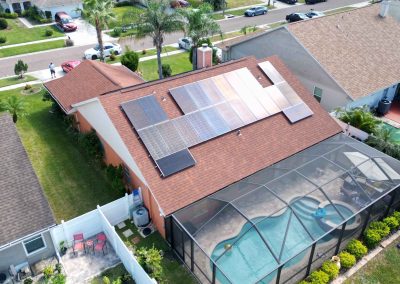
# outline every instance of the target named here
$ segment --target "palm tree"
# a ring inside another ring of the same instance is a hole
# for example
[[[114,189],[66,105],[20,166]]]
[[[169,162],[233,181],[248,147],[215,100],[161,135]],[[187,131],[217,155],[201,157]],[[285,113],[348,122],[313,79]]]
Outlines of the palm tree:
[[[352,126],[362,130],[370,134],[375,133],[379,126],[381,121],[374,117],[367,106],[359,107],[348,110],[341,110],[337,111],[339,119],[346,123],[350,124]]]
[[[100,60],[104,62],[104,50],[102,34],[102,29],[107,27],[110,21],[115,20],[115,16],[113,12],[114,0],[84,0],[83,10],[79,9],[84,17],[87,21],[95,26],[100,52]]]
[[[148,36],[152,38],[153,44],[156,48],[157,56],[158,70],[159,78],[162,79],[163,78],[162,71],[161,52],[165,34],[174,32],[182,29],[182,20],[180,14],[171,11],[170,6],[170,2],[166,0],[152,0],[147,2],[147,6],[142,14],[140,15],[138,20],[136,33],[135,38],[143,38]]]
[[[218,33],[222,34],[219,25],[211,16],[213,10],[211,5],[207,4],[202,4],[196,9],[184,9],[180,10],[180,14],[182,14],[185,19],[185,32],[187,36],[191,38],[193,43],[192,58],[193,69],[195,70],[197,67],[197,50],[200,39],[207,37],[208,35],[212,35]]]
[[[10,96],[9,98],[4,101],[0,101],[0,110],[7,111],[11,114],[13,118],[13,122],[16,123],[19,117],[26,115],[26,105],[23,99],[14,95],[15,96]]]

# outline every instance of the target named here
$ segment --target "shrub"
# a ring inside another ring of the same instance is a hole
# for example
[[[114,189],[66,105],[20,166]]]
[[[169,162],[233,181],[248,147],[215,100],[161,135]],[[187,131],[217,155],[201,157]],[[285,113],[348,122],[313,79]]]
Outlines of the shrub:
[[[8,26],[7,20],[2,18],[0,18],[0,30],[3,30],[7,28]]]
[[[108,179],[111,184],[112,189],[117,192],[120,192],[125,193],[126,191],[123,181],[123,169],[121,165],[117,167],[114,166],[110,164],[106,168],[106,175]]]
[[[2,44],[6,42],[7,40],[6,36],[0,36],[0,44]]]
[[[23,283],[24,284],[32,284],[33,282],[34,281],[30,278],[26,278]]]
[[[46,29],[45,32],[45,36],[49,36],[48,37],[53,35],[53,30],[51,29]]]
[[[166,78],[171,76],[172,74],[172,70],[169,64],[162,64],[162,72],[163,78]]]
[[[144,248],[144,247],[137,249],[135,253],[138,261],[145,270],[149,273],[151,277],[155,278],[156,280],[160,280],[160,279],[162,275],[162,268],[161,264],[162,258],[161,251],[157,249],[153,246],[152,248],[148,249]]]
[[[132,6],[134,5],[133,2],[127,1],[123,1],[115,3],[115,5],[113,6],[118,7],[128,6]]]
[[[113,53],[111,53],[109,57],[109,58],[111,61],[115,61],[116,57],[117,56]]]
[[[121,59],[121,64],[125,66],[129,69],[134,72],[137,70],[139,62],[139,57],[137,53],[133,51],[128,48],[122,56]]]
[[[66,276],[63,274],[58,274],[54,275],[51,279],[51,284],[65,284],[66,282]]]
[[[54,272],[53,267],[49,265],[50,266],[46,266],[43,271],[44,277],[45,279],[49,279],[53,276]]]
[[[132,279],[133,280],[131,275],[129,273],[125,273],[125,274],[121,276],[121,282],[124,283],[132,283]]]
[[[365,142],[370,146],[384,153],[397,159],[400,159],[400,145],[395,144],[391,143],[388,141],[386,141],[380,137],[378,137],[370,135],[368,139]]]
[[[309,283],[316,284],[324,284],[329,283],[329,275],[323,271],[319,270],[312,272],[309,277]]]
[[[122,33],[122,29],[119,27],[115,27],[117,28],[114,28],[112,33],[112,37],[120,37],[121,33]]]
[[[400,225],[400,212],[398,211],[394,211],[392,215],[392,217],[396,218],[396,219]]]
[[[97,161],[101,161],[104,156],[104,151],[103,146],[95,131],[93,130],[87,133],[81,133],[78,137],[78,142],[89,156],[93,158]]]
[[[32,85],[28,84],[27,84],[24,86],[24,90],[27,90],[32,89]]]
[[[369,228],[370,229],[374,230],[383,238],[389,235],[390,234],[390,230],[389,226],[387,226],[384,222],[380,221],[374,221],[370,223]]]
[[[15,19],[19,16],[18,15],[17,13],[10,13],[8,9],[6,9],[6,12],[4,13],[0,13],[0,18]],[[7,11],[8,10],[8,13]]]
[[[356,262],[356,257],[353,255],[345,251],[343,251],[338,255],[340,259],[341,265],[344,269],[348,269],[352,267]]]
[[[111,283],[110,279],[106,276],[104,276],[102,280],[103,280],[103,284],[111,284]]]
[[[394,231],[395,230],[399,227],[399,223],[397,219],[394,217],[388,217],[384,219],[383,218],[383,222],[390,228],[390,231]]]
[[[57,273],[61,274],[62,272],[62,265],[59,263],[58,262],[55,266],[55,271],[56,269]]]
[[[18,60],[14,67],[14,71],[15,75],[17,75],[21,78],[23,78],[24,73],[28,70],[28,65],[21,60]]]
[[[142,50],[142,55],[145,55],[147,52],[147,50],[145,49]]]
[[[321,269],[322,271],[326,273],[329,277],[330,282],[331,281],[338,276],[339,272],[339,268],[334,262],[330,261],[326,261],[322,264]]]
[[[65,46],[67,47],[74,46],[74,41],[72,39],[68,38],[65,40]]]
[[[358,240],[354,239],[353,239],[347,245],[345,250],[356,257],[357,260],[361,259],[363,256],[367,254],[368,250],[366,246],[362,244],[362,242]]]
[[[364,234],[364,241],[368,248],[374,248],[380,242],[382,238],[380,234],[375,230],[371,229],[368,229]]]

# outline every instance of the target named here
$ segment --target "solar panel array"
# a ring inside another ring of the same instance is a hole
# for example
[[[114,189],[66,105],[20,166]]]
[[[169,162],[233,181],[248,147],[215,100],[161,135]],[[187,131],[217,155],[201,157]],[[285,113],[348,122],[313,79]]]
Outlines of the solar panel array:
[[[142,140],[164,177],[171,175],[195,164],[195,160],[187,148],[191,147],[282,111],[292,124],[313,114],[312,112],[270,62],[263,62],[258,65],[275,85],[264,88],[247,68],[243,68],[175,88],[169,90],[178,105],[185,115],[169,120],[167,115],[153,95],[144,97],[124,103],[121,106]]]

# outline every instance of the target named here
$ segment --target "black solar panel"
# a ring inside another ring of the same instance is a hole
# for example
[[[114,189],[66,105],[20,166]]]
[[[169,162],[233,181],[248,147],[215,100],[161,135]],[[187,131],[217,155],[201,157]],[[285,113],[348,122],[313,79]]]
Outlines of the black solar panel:
[[[172,154],[163,158],[156,160],[156,163],[163,177],[166,177],[181,171],[187,168],[195,165],[195,161],[188,149],[185,149],[178,152]]]
[[[300,120],[310,116],[314,113],[312,111],[305,103],[301,103],[294,106],[289,107],[283,110],[283,112],[290,121],[292,123],[294,123]]]

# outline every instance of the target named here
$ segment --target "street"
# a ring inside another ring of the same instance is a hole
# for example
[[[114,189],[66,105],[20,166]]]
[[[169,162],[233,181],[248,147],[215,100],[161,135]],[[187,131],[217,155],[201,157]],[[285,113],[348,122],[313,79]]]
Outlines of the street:
[[[306,12],[311,9],[322,11],[333,9],[366,1],[356,0],[328,0],[330,1],[320,3],[313,5],[303,5],[291,6],[287,8],[275,10],[270,10],[266,15],[248,18],[249,17],[239,17],[231,19],[219,21],[221,29],[224,33],[241,29],[242,27],[247,26],[261,25],[284,20],[286,15],[295,12]],[[14,75],[14,66],[18,59],[22,59],[29,67],[28,72],[44,69],[48,67],[49,62],[53,62],[58,67],[63,61],[74,59],[81,59],[85,50],[93,46],[93,44],[89,45],[72,47],[62,49],[27,55],[22,55],[10,58],[0,59],[0,77]],[[132,49],[137,50],[148,49],[153,47],[151,38],[147,38],[140,40],[138,40],[131,38],[121,40],[121,45],[129,46]],[[166,45],[176,43],[179,37],[182,37],[182,33],[174,33],[167,36],[164,43]]]

